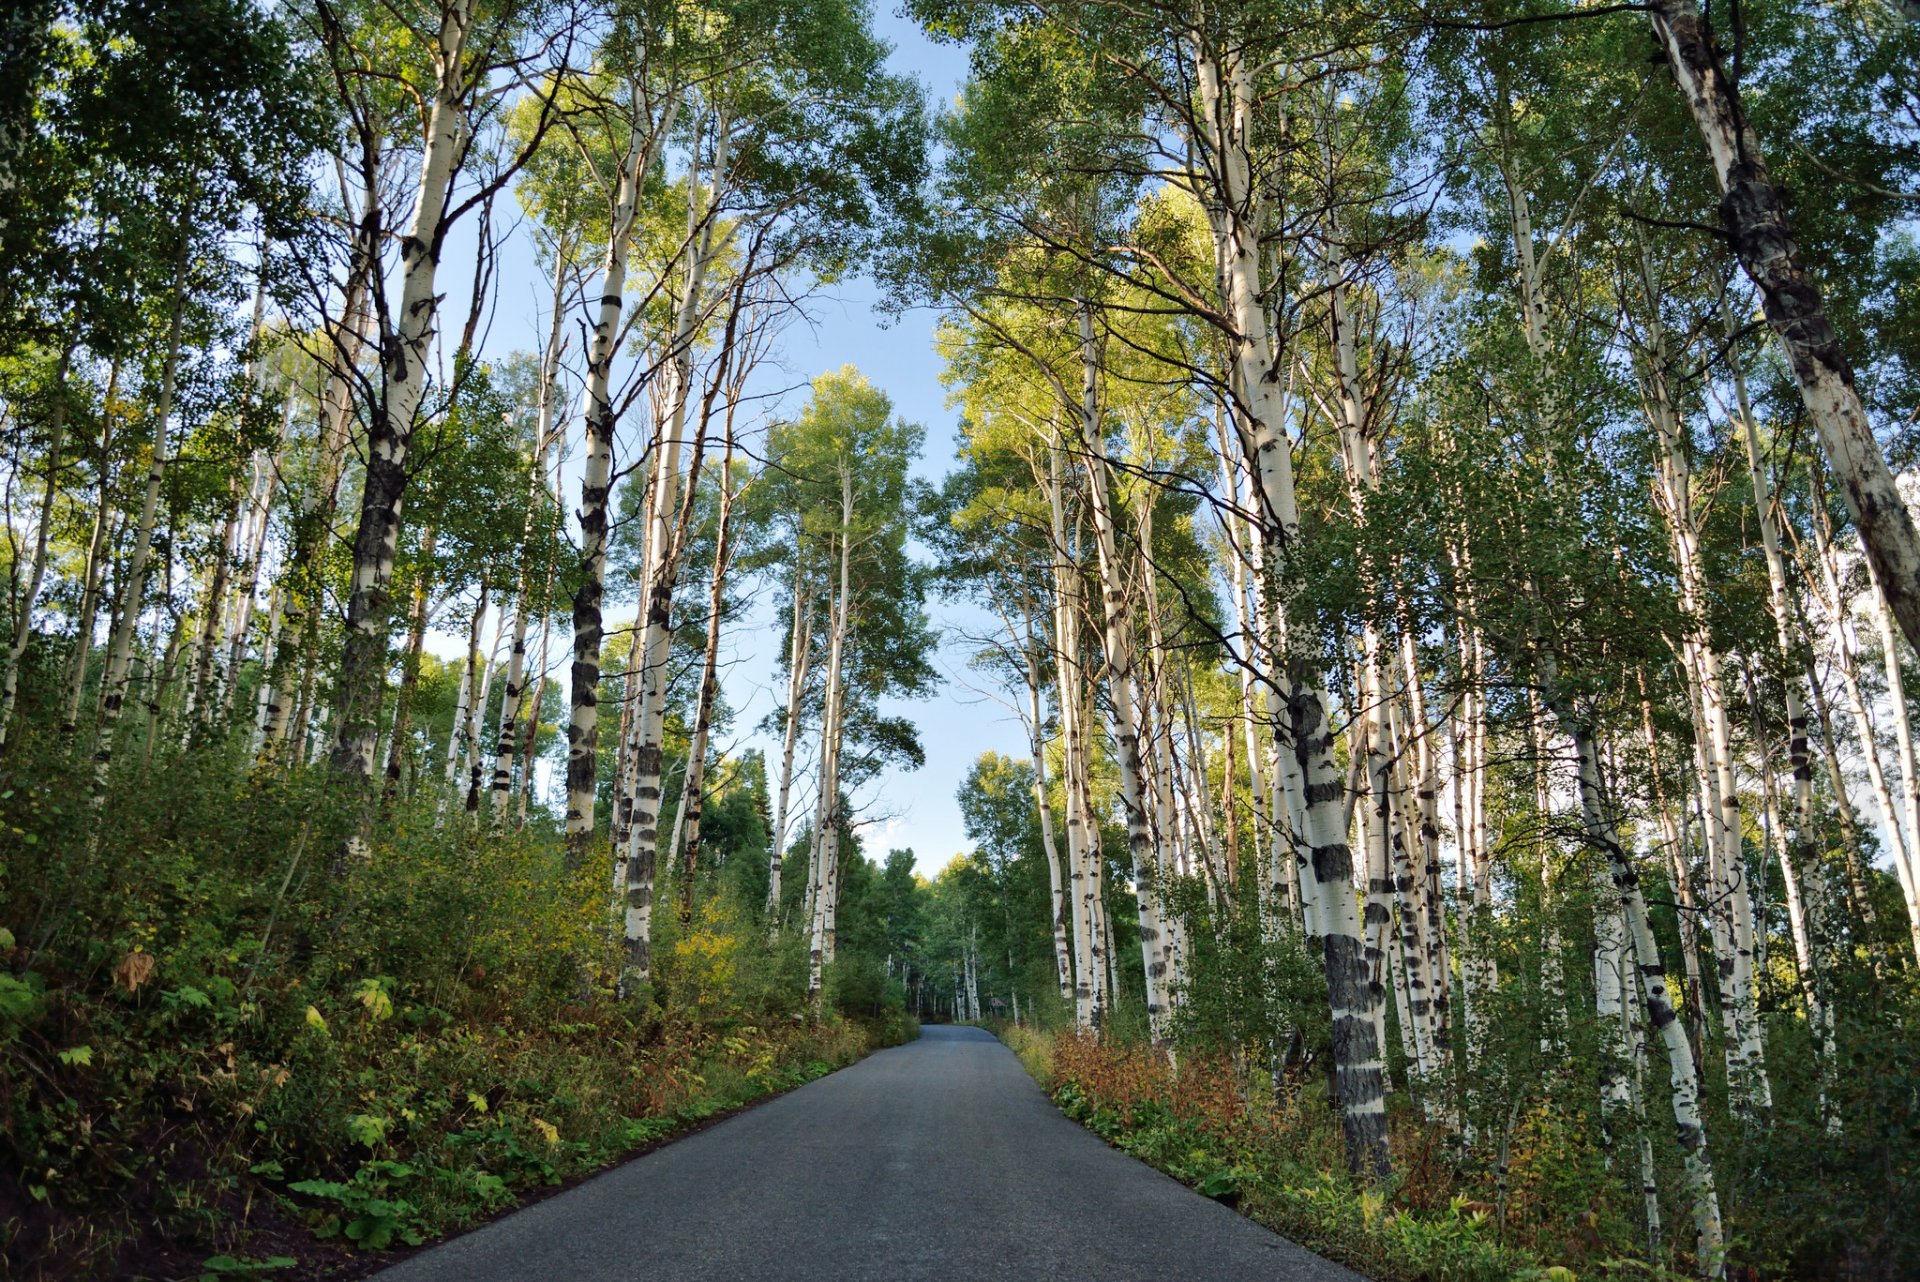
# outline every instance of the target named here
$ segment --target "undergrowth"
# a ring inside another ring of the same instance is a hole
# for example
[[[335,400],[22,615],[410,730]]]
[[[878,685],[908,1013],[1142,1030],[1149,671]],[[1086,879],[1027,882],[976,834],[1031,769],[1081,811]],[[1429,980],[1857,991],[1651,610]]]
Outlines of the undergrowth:
[[[797,997],[804,961],[793,942],[769,947],[753,914],[716,892],[686,926],[662,914],[650,991],[617,1001],[601,871],[568,872],[558,833],[541,817],[524,832],[404,803],[387,812],[363,861],[338,858],[340,823],[319,778],[253,776],[238,764],[210,771],[203,753],[190,777],[156,761],[89,840],[81,773],[0,776],[0,1057],[0,1272],[23,1279],[353,1276],[378,1266],[364,1253],[426,1242],[728,1109],[815,1078],[913,1032],[898,1004],[816,1014]]]
[[[1398,1177],[1384,1191],[1363,1187],[1347,1176],[1339,1120],[1316,1085],[1295,1084],[1279,1093],[1242,1091],[1249,1072],[1222,1057],[1184,1056],[1177,1062],[1143,1044],[1110,1044],[1082,1035],[1008,1026],[997,1031],[1064,1113],[1113,1145],[1288,1238],[1381,1282],[1575,1282],[1576,1277],[1659,1279],[1671,1277],[1638,1261],[1598,1257],[1571,1239],[1554,1243],[1516,1223],[1446,1166],[1444,1154],[1427,1128],[1402,1115],[1393,1118]],[[1512,1171],[1508,1179],[1524,1184],[1533,1173]]]

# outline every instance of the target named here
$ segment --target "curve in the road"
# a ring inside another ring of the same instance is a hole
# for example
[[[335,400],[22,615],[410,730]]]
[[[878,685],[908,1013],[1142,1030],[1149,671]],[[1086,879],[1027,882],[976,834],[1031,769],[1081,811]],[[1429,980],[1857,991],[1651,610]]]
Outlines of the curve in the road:
[[[982,1029],[931,1027],[914,1044],[893,1048],[378,1273],[381,1282],[963,1282],[1056,1279],[1069,1282],[1364,1282],[1356,1274],[1320,1258],[1113,1149],[1056,1111],[1010,1052]]]

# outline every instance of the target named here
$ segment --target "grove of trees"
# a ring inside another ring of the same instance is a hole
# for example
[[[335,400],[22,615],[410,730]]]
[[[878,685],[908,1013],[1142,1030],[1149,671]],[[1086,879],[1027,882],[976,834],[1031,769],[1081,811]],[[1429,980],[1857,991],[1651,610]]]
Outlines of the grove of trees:
[[[423,1239],[705,1116],[909,1034],[910,1018],[1001,1019],[1038,1037],[1063,1101],[1119,1135],[1149,1088],[1172,1128],[1219,1121],[1223,1157],[1194,1180],[1290,1215],[1384,1276],[1904,1277],[1919,1269],[1920,763],[1906,690],[1920,640],[1920,538],[1909,503],[1920,402],[1920,16],[1899,0],[1302,4],[1295,0],[909,0],[903,15],[969,57],[964,91],[942,107],[896,65],[860,0],[31,0],[0,15],[0,911],[0,1220],[7,1258],[51,1276],[173,1275],[286,1226],[365,1249]],[[870,858],[880,776],[925,761],[910,706],[939,689],[937,598],[970,623],[945,629],[1017,734],[954,782],[974,849],[923,879],[906,850]],[[925,434],[852,362],[794,387],[782,344],[824,290],[864,275],[897,312],[935,315],[958,450],[939,483],[925,481]],[[743,640],[776,705],[756,727],[728,699]]]

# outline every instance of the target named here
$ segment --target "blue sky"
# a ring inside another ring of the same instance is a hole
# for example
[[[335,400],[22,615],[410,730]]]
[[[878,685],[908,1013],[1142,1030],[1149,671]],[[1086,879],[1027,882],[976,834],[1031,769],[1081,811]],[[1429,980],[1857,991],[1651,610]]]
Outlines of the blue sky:
[[[966,666],[971,651],[957,633],[987,626],[979,611],[962,603],[933,600],[928,609],[942,642],[935,664],[945,679],[935,697],[887,709],[918,722],[927,762],[918,772],[889,772],[862,791],[855,802],[875,820],[862,834],[869,854],[879,858],[890,848],[911,847],[921,872],[930,876],[967,845],[954,792],[979,753],[990,749],[1024,757],[1026,737],[1011,710],[979,691]],[[876,286],[857,276],[814,295],[806,319],[789,325],[774,357],[779,368],[766,376],[769,387],[795,387],[780,409],[797,409],[812,376],[851,362],[891,398],[897,414],[926,428],[926,448],[916,472],[936,484],[952,464],[957,414],[947,408],[933,337],[937,316],[923,310],[888,319],[880,314]],[[718,741],[729,752],[760,745],[775,763],[779,745],[752,734],[752,727],[785,696],[776,668],[785,639],[772,624],[774,585],[762,583],[746,617],[726,636],[722,676],[727,701],[736,712],[732,732]],[[490,355],[537,349],[544,341],[545,287],[524,237],[517,237],[500,263],[500,302],[485,346]],[[966,73],[965,51],[929,42],[916,24],[882,6],[875,14],[876,28],[893,47],[892,67],[919,80],[938,103],[951,103]],[[471,226],[452,238],[443,271],[455,275],[445,315],[465,315],[460,264],[472,261]],[[429,647],[445,658],[461,652],[465,638],[436,632]],[[610,611],[609,626],[623,626],[633,611]],[[568,502],[577,504],[577,475],[570,479]],[[564,682],[564,664],[554,674]],[[565,648],[556,637],[555,655]],[[568,431],[577,441],[577,422]]]

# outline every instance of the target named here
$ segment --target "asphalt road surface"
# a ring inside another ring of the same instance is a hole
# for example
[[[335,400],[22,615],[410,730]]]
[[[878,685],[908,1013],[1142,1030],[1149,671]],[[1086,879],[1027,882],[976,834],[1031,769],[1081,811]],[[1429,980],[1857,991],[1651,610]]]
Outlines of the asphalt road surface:
[[[1011,1052],[982,1029],[929,1027],[915,1043],[884,1052],[378,1273],[381,1282],[981,1282],[993,1279],[1087,1282],[1361,1282],[1358,1275],[1318,1257],[1113,1149],[1056,1111]]]

